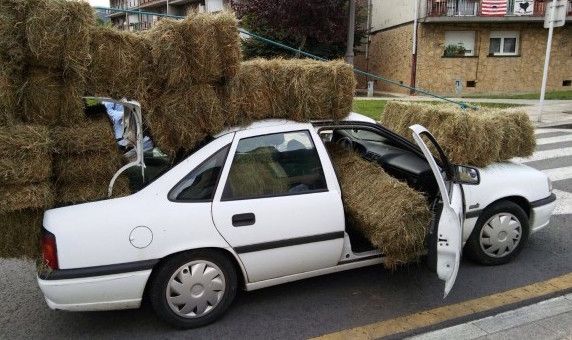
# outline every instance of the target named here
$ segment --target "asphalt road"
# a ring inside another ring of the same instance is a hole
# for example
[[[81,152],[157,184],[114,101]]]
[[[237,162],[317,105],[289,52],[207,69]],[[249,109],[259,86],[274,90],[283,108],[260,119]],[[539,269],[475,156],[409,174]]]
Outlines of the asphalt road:
[[[0,260],[0,338],[114,338],[127,337],[150,338],[306,338],[370,323],[483,296],[555,277],[572,271],[572,205],[569,200],[572,190],[572,172],[566,169],[572,166],[572,154],[553,157],[554,153],[539,154],[529,165],[548,172],[557,179],[554,184],[558,196],[564,198],[549,228],[534,235],[517,259],[510,264],[494,267],[484,267],[464,259],[455,287],[447,298],[442,300],[443,286],[434,275],[420,265],[413,265],[391,272],[379,266],[338,273],[251,292],[241,292],[223,319],[212,325],[200,329],[185,331],[175,330],[157,320],[148,304],[137,310],[106,312],[72,313],[49,310],[35,282],[34,264],[19,260]],[[539,147],[539,152],[567,149],[568,138],[572,137],[572,131],[539,130],[539,138],[563,137],[563,142],[548,140]],[[542,155],[552,156],[544,160]]]

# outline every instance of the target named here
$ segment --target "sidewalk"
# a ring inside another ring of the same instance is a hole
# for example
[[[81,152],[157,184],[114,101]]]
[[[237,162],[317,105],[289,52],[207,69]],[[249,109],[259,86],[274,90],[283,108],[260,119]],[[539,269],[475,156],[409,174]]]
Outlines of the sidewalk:
[[[564,124],[572,124],[572,100],[545,100],[542,118],[542,123],[537,123],[539,112],[539,101],[534,99],[500,99],[478,98],[447,98],[456,101],[462,101],[468,103],[480,102],[483,103],[500,103],[522,105],[529,115],[532,121],[539,127],[550,126]],[[441,99],[425,96],[410,96],[406,95],[400,96],[394,96],[370,97],[354,97],[360,100],[394,100],[417,101],[441,101]]]
[[[463,324],[415,336],[408,339],[421,340],[446,339],[517,339],[521,340],[530,339],[572,339],[572,294],[562,296],[544,301],[535,304]]]

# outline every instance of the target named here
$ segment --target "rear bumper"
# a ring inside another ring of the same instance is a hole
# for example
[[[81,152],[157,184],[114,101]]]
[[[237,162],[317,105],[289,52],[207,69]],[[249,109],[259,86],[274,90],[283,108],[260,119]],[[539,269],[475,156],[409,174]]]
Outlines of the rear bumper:
[[[549,225],[550,219],[556,206],[556,194],[551,194],[550,196],[544,199],[537,201],[531,203],[530,230],[531,234],[536,232],[544,228]]]
[[[91,277],[55,280],[46,280],[38,277],[37,281],[40,288],[43,293],[48,306],[52,309],[74,311],[92,311],[137,308],[140,306],[145,286],[152,270],[139,271],[110,275]]]

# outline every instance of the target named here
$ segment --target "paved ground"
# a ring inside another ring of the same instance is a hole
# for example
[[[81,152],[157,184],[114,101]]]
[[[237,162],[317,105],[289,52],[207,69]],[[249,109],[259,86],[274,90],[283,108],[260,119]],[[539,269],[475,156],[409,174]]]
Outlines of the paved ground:
[[[416,336],[408,339],[416,340],[459,339],[471,340],[476,339],[482,340],[513,339],[528,339],[532,338],[548,340],[555,339],[572,339],[572,294],[568,294],[514,310],[502,313],[477,320]]]
[[[534,235],[519,257],[513,263],[496,267],[483,267],[464,260],[456,285],[447,299],[442,299],[443,285],[429,272],[421,266],[413,265],[391,273],[379,266],[329,275],[247,293],[241,293],[225,317],[217,323],[197,330],[183,331],[174,330],[156,320],[149,306],[145,306],[140,310],[114,312],[76,313],[57,312],[49,310],[43,301],[35,281],[33,264],[17,260],[0,260],[0,338],[73,338],[86,337],[109,338],[130,337],[149,338],[153,337],[168,338],[306,338],[372,323],[484,296],[541,281],[572,272],[572,171],[572,151],[568,144],[572,135],[572,129],[538,129],[539,150],[531,160],[521,160],[536,168],[547,171],[553,176],[558,197],[558,215],[554,217],[550,227]]]

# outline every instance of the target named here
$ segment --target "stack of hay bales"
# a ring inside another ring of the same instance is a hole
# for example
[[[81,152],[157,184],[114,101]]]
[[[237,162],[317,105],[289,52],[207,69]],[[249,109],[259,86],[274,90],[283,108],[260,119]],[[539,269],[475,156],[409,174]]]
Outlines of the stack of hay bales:
[[[387,268],[395,268],[397,265],[417,260],[425,251],[425,237],[431,220],[431,216],[426,199],[422,193],[418,192],[384,172],[379,166],[362,158],[356,152],[346,150],[336,145],[327,145],[341,186],[347,223],[363,233],[366,238],[386,256],[384,264]]]
[[[0,219],[2,227],[0,229],[0,257],[6,257],[35,256],[38,250],[37,244],[44,209],[51,207],[53,203],[53,190],[50,178],[52,174],[51,143],[48,128],[44,126],[20,124],[0,127],[0,190]]]
[[[238,74],[230,84],[230,104],[234,113],[232,124],[244,124],[255,120],[271,118],[282,118],[298,121],[321,120],[339,120],[346,116],[351,110],[356,82],[351,65],[341,61],[324,62],[307,59],[274,59],[270,60],[256,59],[242,63]]]
[[[479,108],[479,110],[464,110],[457,106],[448,104],[434,104],[391,101],[386,106],[380,124],[413,141],[412,134],[408,127],[414,124],[420,124],[427,128],[435,137],[453,163],[484,167],[494,162],[500,162],[508,160],[514,157],[527,157],[533,153],[536,145],[533,126],[526,112],[518,109],[505,109]]]
[[[228,114],[223,107],[225,100],[221,90],[238,72],[241,57],[240,40],[237,28],[237,20],[232,13],[222,12],[217,14],[197,13],[191,14],[183,20],[164,19],[143,35],[153,42],[151,52],[153,59],[155,81],[151,85],[148,93],[146,123],[156,143],[163,151],[172,156],[179,152],[192,150],[207,136],[219,132],[224,128]]]
[[[112,126],[104,111],[100,116],[86,118],[76,127],[54,127],[51,132],[54,148],[54,181],[56,193],[55,204],[59,206],[86,202],[106,198],[108,194],[108,186],[113,176],[122,165],[123,161],[114,138]],[[123,196],[129,194],[129,184],[126,178],[120,177],[115,184],[113,192],[114,196]]]

